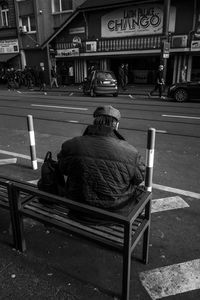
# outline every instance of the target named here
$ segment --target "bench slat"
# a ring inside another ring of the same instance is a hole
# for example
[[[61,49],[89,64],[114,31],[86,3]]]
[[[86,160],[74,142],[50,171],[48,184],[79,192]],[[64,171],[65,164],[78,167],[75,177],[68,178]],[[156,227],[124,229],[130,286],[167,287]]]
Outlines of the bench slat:
[[[102,225],[90,224],[86,224],[85,226],[92,228],[95,230],[98,230],[99,232],[111,234],[119,238],[123,238],[124,230],[123,226],[111,225],[105,225],[107,226]],[[37,199],[35,199],[29,203],[30,205],[43,211],[51,214],[54,213],[59,216],[62,217],[66,218],[68,213],[67,209],[59,207],[59,205],[56,209],[56,205],[51,208],[52,207],[48,207],[39,203],[38,203]],[[79,222],[77,221],[79,220],[73,220],[76,223],[83,225],[83,223]],[[72,220],[73,219],[67,218],[70,220]]]
[[[29,209],[49,218],[54,218],[59,221],[63,223],[79,229],[84,230],[95,235],[97,235],[106,239],[113,241],[117,243],[123,244],[124,233],[124,229],[123,226],[111,225],[112,226],[94,225],[86,225],[74,220],[67,218],[67,211],[65,210],[57,210],[53,207],[47,207],[39,203],[37,199],[34,199],[34,200],[24,206],[24,209]],[[134,223],[132,227],[132,237],[133,237],[136,231],[143,221],[143,218],[138,218]]]
[[[64,223],[76,228],[86,231],[95,235],[97,235],[109,240],[111,240],[118,243],[123,243],[123,239],[122,238],[118,238],[114,236],[110,233],[102,232],[96,229],[97,228],[92,228],[90,227],[77,222],[65,217],[63,217],[59,215],[54,213],[50,213],[44,210],[37,207],[37,208],[29,204],[28,204],[24,206],[22,210],[25,211],[26,209],[34,211],[50,218],[53,219],[53,218]]]

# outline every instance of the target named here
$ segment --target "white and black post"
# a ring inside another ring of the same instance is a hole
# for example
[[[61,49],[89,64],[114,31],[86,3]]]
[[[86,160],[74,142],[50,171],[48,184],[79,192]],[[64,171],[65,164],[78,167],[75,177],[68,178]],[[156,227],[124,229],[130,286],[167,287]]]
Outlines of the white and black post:
[[[155,139],[155,135],[156,129],[153,128],[149,128],[148,130],[147,141],[146,158],[146,169],[145,182],[145,186],[147,189],[147,191],[151,192],[152,190],[152,181],[153,175],[154,157]]]
[[[30,143],[30,147],[31,161],[33,170],[37,170],[38,168],[36,155],[35,138],[34,128],[33,123],[33,119],[32,115],[28,115],[27,117],[27,121],[29,136]]]

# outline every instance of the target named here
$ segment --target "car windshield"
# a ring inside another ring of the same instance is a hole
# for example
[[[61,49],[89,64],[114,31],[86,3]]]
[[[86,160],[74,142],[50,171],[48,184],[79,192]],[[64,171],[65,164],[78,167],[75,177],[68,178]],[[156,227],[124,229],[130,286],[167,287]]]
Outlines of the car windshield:
[[[96,76],[97,79],[100,80],[110,80],[115,79],[114,75],[112,73],[106,72],[98,72]]]

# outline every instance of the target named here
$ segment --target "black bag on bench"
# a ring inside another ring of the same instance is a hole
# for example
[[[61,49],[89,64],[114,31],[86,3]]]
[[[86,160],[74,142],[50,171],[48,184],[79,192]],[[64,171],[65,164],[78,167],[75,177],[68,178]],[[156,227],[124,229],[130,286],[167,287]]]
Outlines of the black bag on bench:
[[[41,168],[41,177],[39,180],[37,185],[39,190],[61,196],[64,196],[64,192],[65,182],[64,175],[61,174],[59,170],[58,163],[58,162],[52,159],[52,153],[48,150],[45,157],[44,162]],[[45,200],[40,198],[39,201],[43,204],[53,204],[52,201]]]

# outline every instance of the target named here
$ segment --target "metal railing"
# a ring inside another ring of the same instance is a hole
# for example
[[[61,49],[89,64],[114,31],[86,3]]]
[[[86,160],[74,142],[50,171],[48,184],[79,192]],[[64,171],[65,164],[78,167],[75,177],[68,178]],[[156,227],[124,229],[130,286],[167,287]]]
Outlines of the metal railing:
[[[71,42],[61,42],[56,44],[57,50],[60,50],[78,48],[80,53],[103,52],[127,51],[138,50],[151,50],[160,49],[162,45],[162,42],[164,38],[164,36],[160,35],[153,35],[149,36],[129,37],[122,38],[102,39],[83,41],[82,42],[82,43],[76,46]],[[172,40],[172,38],[170,38],[170,47],[172,48],[176,47]],[[186,47],[185,43],[181,44],[181,42],[179,48],[184,47]],[[186,43],[188,46],[188,40],[187,38]],[[179,38],[178,35],[177,38]]]

